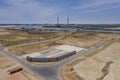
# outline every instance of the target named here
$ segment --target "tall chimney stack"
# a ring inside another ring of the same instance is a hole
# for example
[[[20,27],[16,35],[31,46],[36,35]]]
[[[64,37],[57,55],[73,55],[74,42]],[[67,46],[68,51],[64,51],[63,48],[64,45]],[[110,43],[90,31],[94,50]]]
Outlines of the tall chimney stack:
[[[59,17],[57,17],[57,25],[59,25]]]
[[[67,24],[69,24],[69,17],[67,17]]]

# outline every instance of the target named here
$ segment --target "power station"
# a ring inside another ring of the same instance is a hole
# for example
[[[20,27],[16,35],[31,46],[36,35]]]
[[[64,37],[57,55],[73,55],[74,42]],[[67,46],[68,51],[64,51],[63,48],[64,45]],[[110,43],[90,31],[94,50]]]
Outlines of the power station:
[[[70,22],[70,18],[68,16],[66,19],[66,24],[68,25]],[[58,16],[56,20],[58,21],[56,21],[58,26],[60,24],[60,20]]]

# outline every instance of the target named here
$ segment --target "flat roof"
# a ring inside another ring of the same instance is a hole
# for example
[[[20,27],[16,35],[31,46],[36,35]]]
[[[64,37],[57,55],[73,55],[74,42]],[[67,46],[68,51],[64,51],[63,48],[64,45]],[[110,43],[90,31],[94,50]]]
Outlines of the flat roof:
[[[49,50],[37,52],[29,54],[23,55],[23,57],[29,56],[30,57],[43,58],[47,58],[56,57],[69,53],[66,51],[64,51],[56,49],[49,49]]]
[[[51,48],[44,50],[40,51],[29,54],[26,54],[22,56],[22,57],[26,58],[27,56],[31,57],[40,58],[51,58],[61,56],[69,53],[70,52],[74,51],[78,52],[85,49],[85,48],[78,47],[74,46],[66,45],[61,45],[53,48]]]
[[[66,51],[70,51],[70,52],[74,51],[78,52],[85,49],[85,48],[78,47],[69,45],[61,45],[55,48],[61,50]]]

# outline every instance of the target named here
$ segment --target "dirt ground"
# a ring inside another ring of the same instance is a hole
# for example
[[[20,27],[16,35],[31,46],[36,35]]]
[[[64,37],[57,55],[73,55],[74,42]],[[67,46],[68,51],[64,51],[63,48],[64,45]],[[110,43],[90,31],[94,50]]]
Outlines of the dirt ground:
[[[79,76],[77,76],[79,75],[75,73],[77,72],[75,72],[73,67],[79,63],[92,56],[104,49],[108,46],[110,45],[108,45],[100,48],[99,48],[93,52],[91,52],[91,53],[86,55],[75,61],[71,63],[66,66],[63,67],[61,71],[61,76],[62,76],[64,80],[81,80]]]
[[[18,72],[11,75],[6,71],[12,69],[16,67],[20,67],[20,66],[7,58],[5,56],[1,55],[0,56],[0,79],[3,80],[41,80],[41,79],[29,71],[24,69],[23,70],[23,71]]]
[[[50,41],[49,43],[39,44],[37,44],[29,46],[19,47],[15,48],[11,48],[8,50],[18,56],[25,55],[23,54],[28,54],[34,52],[46,49],[53,46],[54,44],[54,46],[59,45],[61,44],[54,42],[51,43]]]
[[[104,33],[99,33],[85,32],[77,32],[73,34],[64,38],[64,39],[53,42],[46,43],[42,44],[37,44],[29,46],[22,47],[12,48],[8,50],[17,55],[21,55],[31,53],[33,52],[42,50],[50,47],[53,46],[64,44],[78,46],[86,48],[88,48],[101,42],[113,42],[115,41],[120,42],[120,34],[116,34]]]
[[[0,35],[6,35],[10,34],[7,30],[3,29],[0,29]]]
[[[77,32],[72,35],[66,38],[67,40],[62,41],[66,43],[67,43],[70,41],[68,40],[73,40],[69,42],[71,43],[68,44],[73,44],[79,46],[86,47],[87,48],[91,46],[95,45],[101,42],[107,42],[120,41],[120,34],[116,34],[106,33],[101,33],[87,32]]]
[[[0,29],[0,37],[2,35],[2,36],[10,34],[7,30],[3,29]],[[0,40],[0,45],[2,45],[1,41]],[[0,38],[0,39],[1,39],[2,38]]]
[[[120,34],[103,33],[102,33],[86,32],[75,32],[75,33],[69,36],[66,36],[64,39],[53,42],[46,43],[42,44],[37,44],[29,46],[20,47],[14,48],[9,49],[9,51],[19,56],[21,56],[21,55],[30,53],[41,50],[54,46],[60,45],[63,44],[73,45],[83,47],[88,48],[101,42],[108,42],[112,43],[113,42],[118,42],[119,44],[120,40]],[[84,58],[81,58],[81,59],[74,62],[66,66],[62,69],[62,73],[60,74],[64,75],[64,79],[67,80],[81,80],[82,78],[78,76],[78,75],[75,71],[73,67],[74,66],[82,61],[88,59],[86,58],[82,57]],[[111,66],[114,63],[110,62],[105,63],[108,64]],[[26,39],[24,38],[23,37],[22,35],[22,38],[23,39]],[[91,63],[95,63],[93,62],[95,61],[91,62]],[[95,54],[98,53],[97,51]],[[102,76],[98,77],[100,78]],[[20,37],[19,40],[21,39]],[[107,66],[106,64],[105,67]],[[97,64],[96,62],[95,64]],[[99,80],[101,79],[97,79]],[[21,41],[20,42],[21,44]],[[94,67],[94,64],[93,65]],[[103,70],[104,72],[104,69]]]
[[[116,30],[120,30],[120,27],[115,27],[117,28],[103,28],[106,29]]]
[[[63,34],[64,33],[59,32],[51,33],[46,34],[48,33],[43,34],[45,33],[33,34],[32,34],[18,30],[14,30],[0,29],[0,44],[7,46],[15,45],[19,44],[28,43],[41,41],[51,39],[59,36]]]
[[[68,41],[68,42],[66,41],[67,44],[69,42],[69,40],[73,40],[71,39],[70,38],[72,36],[72,38],[74,38],[74,41],[72,41],[70,44],[78,43],[76,45],[80,46],[80,45],[87,48],[88,47],[93,46],[91,45],[96,45],[97,43],[104,42],[109,42],[111,44],[115,42],[120,43],[120,34],[116,34],[104,33],[97,33],[93,34],[95,33],[90,33],[90,34],[86,32],[80,34],[76,33],[74,34],[66,38],[69,38]],[[65,80],[85,80],[81,78],[75,71],[73,67],[79,63],[94,55],[98,53],[104,49],[107,49],[105,48],[109,46],[110,45],[104,47],[104,48],[97,50],[92,53],[90,53],[90,54],[79,59],[74,62],[71,63],[66,66],[62,69],[61,74],[64,79]],[[111,62],[106,63],[108,64]],[[65,42],[65,41],[66,40],[62,41]],[[83,44],[78,44],[81,43]],[[98,80],[100,80],[99,78]]]
[[[78,75],[80,80],[120,80],[120,75],[119,77],[120,71],[120,43],[116,43],[118,42],[114,43],[107,48],[103,50],[97,54],[91,57],[86,59],[78,64],[74,66],[74,70],[77,74]]]

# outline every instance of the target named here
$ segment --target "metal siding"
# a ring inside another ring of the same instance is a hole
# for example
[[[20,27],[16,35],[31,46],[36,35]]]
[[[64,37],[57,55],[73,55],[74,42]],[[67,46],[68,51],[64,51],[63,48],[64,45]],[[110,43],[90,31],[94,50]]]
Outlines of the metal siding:
[[[73,55],[76,54],[76,51],[72,51],[74,52],[70,52],[64,55],[58,57],[52,58],[33,58],[28,56],[27,59],[28,61],[35,62],[54,62],[59,61],[63,59]]]
[[[77,53],[74,51],[72,52],[70,52],[64,55],[58,57],[57,60],[59,61],[63,59],[73,55]]]
[[[57,61],[57,58],[32,58],[31,61],[34,62],[53,62]],[[28,58],[27,60],[29,61]]]

